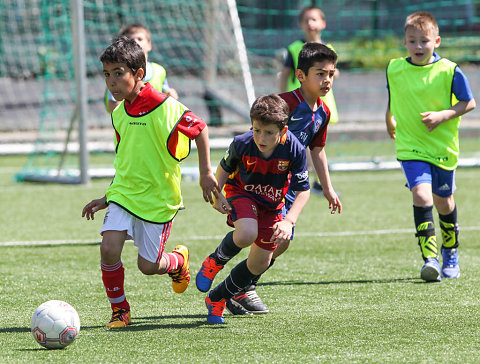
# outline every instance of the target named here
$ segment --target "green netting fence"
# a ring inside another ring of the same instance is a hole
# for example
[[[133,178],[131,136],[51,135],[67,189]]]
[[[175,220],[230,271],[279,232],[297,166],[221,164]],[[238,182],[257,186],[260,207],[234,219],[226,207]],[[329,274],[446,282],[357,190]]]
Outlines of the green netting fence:
[[[333,44],[339,56],[340,77],[334,85],[341,124],[377,124],[383,120],[386,99],[384,69],[389,58],[405,55],[402,38],[404,19],[409,13],[420,10],[431,11],[438,20],[442,38],[440,53],[465,67],[474,92],[480,81],[476,66],[480,60],[480,0],[435,1],[351,0],[308,1],[296,0],[188,0],[148,0],[137,2],[126,0],[86,0],[82,2],[84,12],[88,99],[88,129],[110,129],[110,119],[104,108],[103,98],[105,89],[99,55],[123,25],[130,23],[142,23],[151,30],[153,48],[148,58],[166,67],[169,84],[179,92],[180,100],[214,126],[230,127],[247,122],[249,105],[249,81],[252,81],[254,95],[278,92],[278,73],[281,69],[286,45],[303,36],[297,22],[299,11],[303,6],[316,5],[322,8],[327,17],[327,27],[322,34],[323,39]],[[70,131],[75,99],[71,0],[3,0],[0,5],[0,131],[8,132],[27,131],[38,133],[32,155],[25,171],[47,167],[56,174],[67,165],[66,157],[73,155],[73,164],[77,164],[75,142],[78,138],[75,127]],[[235,16],[241,22],[241,39],[236,32]],[[246,49],[248,70],[242,62],[242,46]],[[229,7],[233,2],[236,6],[233,13]],[[477,111],[469,117],[478,117]]]

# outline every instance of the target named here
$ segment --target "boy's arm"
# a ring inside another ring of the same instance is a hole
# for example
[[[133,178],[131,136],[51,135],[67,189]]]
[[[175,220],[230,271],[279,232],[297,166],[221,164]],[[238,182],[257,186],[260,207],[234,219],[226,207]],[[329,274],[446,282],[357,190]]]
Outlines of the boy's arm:
[[[197,147],[199,163],[200,181],[200,185],[202,189],[203,193],[204,200],[213,204],[214,202],[213,195],[217,192],[218,194],[218,184],[212,171],[210,163],[210,154],[208,134],[208,128],[206,125],[203,130],[199,133],[195,139],[195,142]]]
[[[176,90],[172,88],[169,89],[169,90],[165,92],[167,95],[172,97],[178,100],[179,96]]]
[[[216,177],[218,184],[218,191],[214,191],[214,200],[213,207],[218,211],[224,214],[231,210],[231,206],[230,206],[222,192],[223,187],[228,179],[229,173],[223,169],[220,163],[216,171]]]
[[[310,190],[306,190],[304,191],[296,191],[296,196],[294,201],[292,205],[287,214],[282,221],[275,223],[273,227],[273,234],[270,240],[271,242],[279,244],[290,240],[292,232],[292,228],[294,227],[299,216],[309,199],[310,194]]]
[[[472,110],[476,107],[476,103],[473,98],[468,101],[460,101],[448,109],[435,112],[434,111],[430,111],[419,113],[423,117],[422,121],[427,128],[429,132],[433,131],[434,129],[442,123],[452,119],[453,118],[458,117]]]
[[[338,213],[341,213],[342,209],[342,205],[339,198],[334,189],[331,183],[328,168],[328,163],[325,151],[323,147],[316,146],[311,151],[312,162],[314,166],[316,173],[323,188],[323,192],[329,203],[329,208],[331,209],[331,213],[334,214],[338,209]]]
[[[396,138],[395,132],[396,128],[396,121],[394,117],[391,113],[389,107],[387,106],[386,114],[385,117],[387,132],[392,140]]]
[[[292,68],[284,66],[279,76],[279,87],[280,93],[286,92],[287,80],[293,70]]]
[[[98,211],[107,207],[106,200],[106,195],[101,198],[94,200],[93,200],[84,207],[82,211],[82,217],[86,217],[88,221],[89,219],[94,220],[94,214]]]

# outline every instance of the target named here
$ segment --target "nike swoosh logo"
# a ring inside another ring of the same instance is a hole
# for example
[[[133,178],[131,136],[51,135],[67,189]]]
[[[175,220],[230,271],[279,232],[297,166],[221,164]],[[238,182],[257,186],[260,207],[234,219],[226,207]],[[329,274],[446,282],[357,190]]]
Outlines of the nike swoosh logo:
[[[262,238],[260,242],[264,244],[272,244],[272,242],[269,242],[271,241],[265,242]]]
[[[303,119],[301,117],[297,118],[292,117],[291,120],[292,121],[297,121]]]
[[[251,161],[247,161],[247,165],[252,165],[256,163],[256,161],[250,162]]]

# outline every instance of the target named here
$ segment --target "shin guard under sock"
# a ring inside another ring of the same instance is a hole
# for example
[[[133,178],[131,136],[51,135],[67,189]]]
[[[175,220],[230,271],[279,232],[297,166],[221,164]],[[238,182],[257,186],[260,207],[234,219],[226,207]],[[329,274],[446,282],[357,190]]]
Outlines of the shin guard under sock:
[[[217,248],[214,253],[210,255],[219,265],[224,265],[241,251],[242,249],[235,244],[233,240],[233,230],[232,232],[227,233],[221,243]]]
[[[247,266],[247,260],[244,260],[234,267],[227,278],[211,291],[210,290],[209,296],[212,301],[219,301],[223,298],[227,299],[231,298],[234,294],[238,292],[251,283],[253,279],[256,275],[252,274],[249,270]]]
[[[103,282],[106,290],[107,296],[110,302],[112,309],[115,307],[127,309],[131,309],[125,295],[124,288],[124,268],[120,259],[116,264],[108,265],[101,263],[102,277]]]
[[[439,218],[442,236],[443,244],[443,248],[457,248],[459,244],[458,238],[459,228],[457,217],[457,210],[456,206],[450,214],[446,215],[439,214]]]
[[[438,258],[438,250],[435,231],[433,216],[433,206],[423,207],[413,206],[414,212],[414,217],[416,229],[416,235],[414,235],[418,238],[418,242],[424,261],[428,258]]]

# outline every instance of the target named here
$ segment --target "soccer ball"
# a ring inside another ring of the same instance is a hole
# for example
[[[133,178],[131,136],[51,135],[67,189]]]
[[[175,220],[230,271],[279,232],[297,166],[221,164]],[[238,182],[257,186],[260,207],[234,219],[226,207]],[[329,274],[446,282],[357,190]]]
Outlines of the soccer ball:
[[[74,341],[80,330],[80,320],[77,311],[69,304],[63,301],[57,300],[50,300],[40,305],[33,313],[31,324],[31,332],[36,341],[45,348],[50,349],[60,349],[66,347]]]

